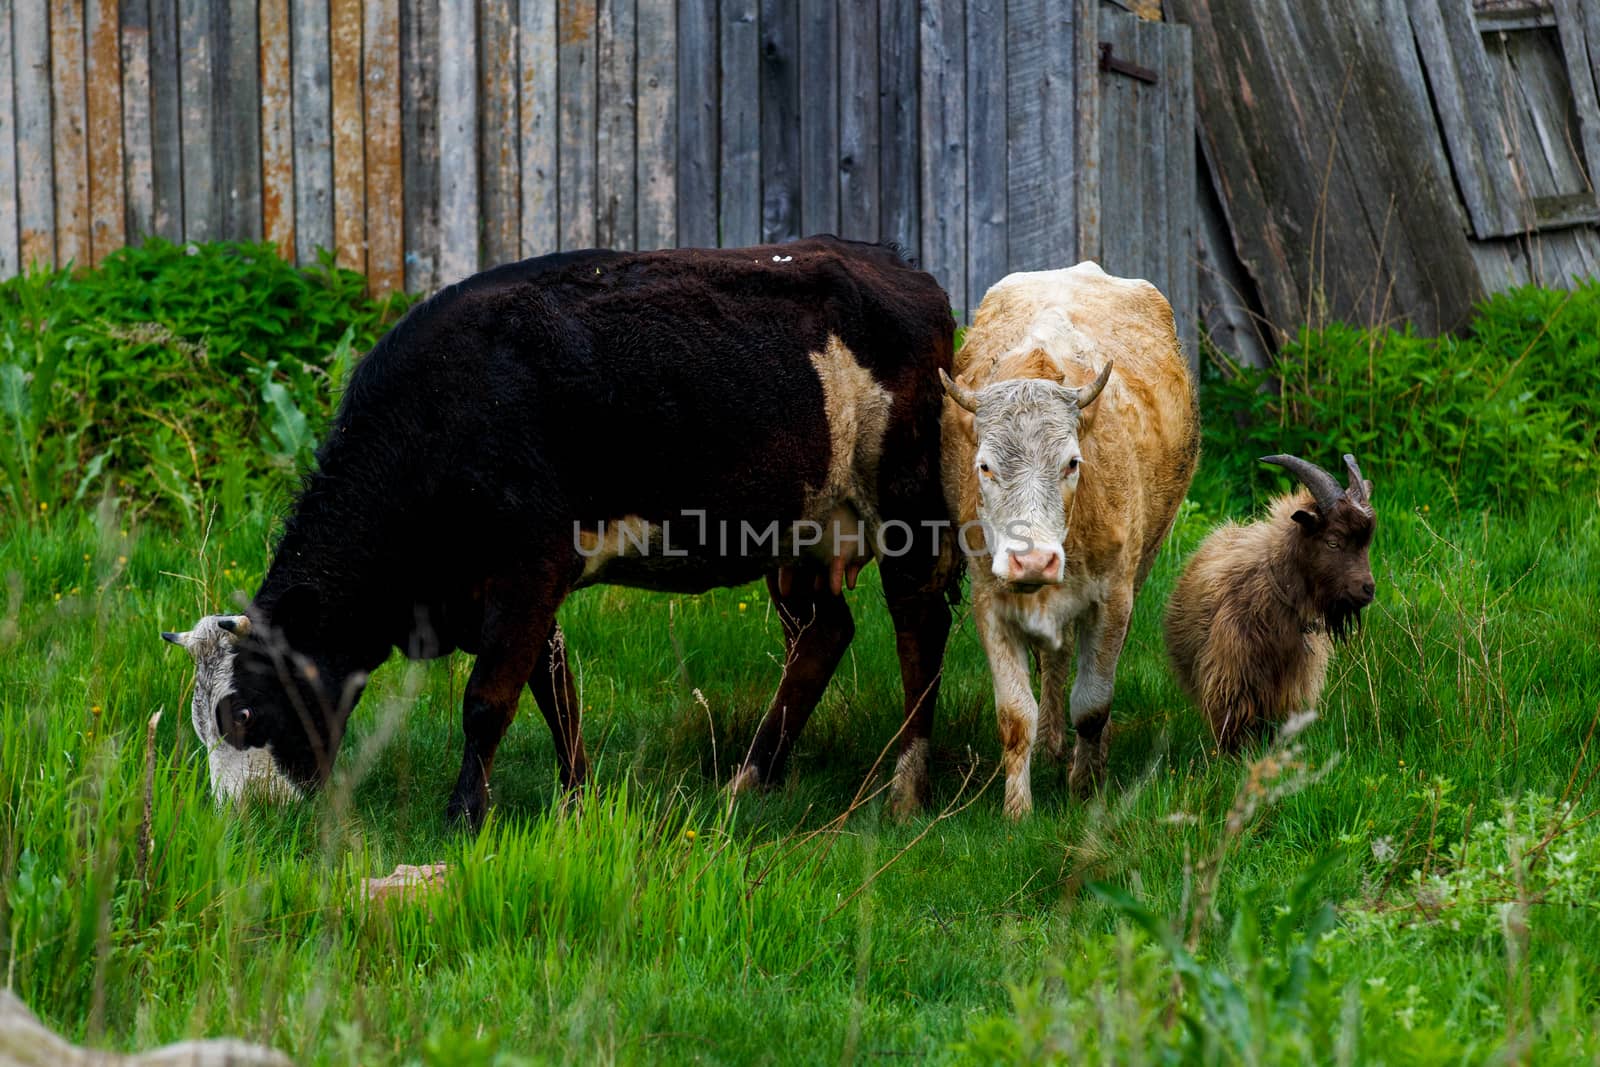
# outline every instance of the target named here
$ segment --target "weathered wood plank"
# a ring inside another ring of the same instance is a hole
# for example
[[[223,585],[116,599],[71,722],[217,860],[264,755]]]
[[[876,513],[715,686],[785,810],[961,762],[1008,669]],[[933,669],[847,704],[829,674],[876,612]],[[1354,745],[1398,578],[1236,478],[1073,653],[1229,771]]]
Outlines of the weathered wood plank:
[[[762,241],[772,242],[790,240],[801,235],[800,123],[803,106],[800,85],[799,24],[797,6],[789,0],[763,0],[761,11],[761,139]]]
[[[560,248],[560,206],[558,196],[558,99],[557,0],[521,0],[518,10],[519,28],[518,54],[519,94],[518,108],[520,159],[520,252],[523,257],[544,255]]]
[[[1169,300],[1176,314],[1179,337],[1192,369],[1198,373],[1198,224],[1196,136],[1193,90],[1193,58],[1192,39],[1188,28],[1166,23],[1166,63],[1163,76],[1167,94],[1166,137],[1167,166],[1164,177],[1169,210],[1168,231],[1168,261],[1172,279]]]
[[[16,141],[17,162],[18,242],[22,268],[53,266],[56,262],[49,26],[47,9],[40,3],[20,3],[13,10],[15,101],[17,118]]]
[[[880,169],[879,164],[879,13],[875,4],[844,1],[839,8],[839,83],[840,87],[839,130],[840,235],[850,239],[876,241],[880,235],[879,198]]]
[[[761,241],[759,44],[757,0],[721,0],[719,33],[721,77],[720,130],[720,152],[718,214],[721,246],[732,247],[751,245]]]
[[[478,0],[480,94],[478,111],[479,131],[479,194],[485,266],[514,261],[520,257],[520,171],[518,143],[520,132],[517,111],[518,74],[517,67],[517,39],[514,7],[503,0]]]
[[[474,0],[439,0],[439,101],[440,241],[437,282],[440,286],[457,282],[479,270],[478,154],[477,149],[477,44]]]
[[[1076,215],[1075,242],[1067,260],[1074,261],[1097,256],[1101,242],[1100,207],[1102,184],[1100,169],[1100,140],[1096,133],[1100,127],[1100,86],[1097,69],[1098,39],[1096,16],[1099,0],[1076,0],[1072,7],[1073,34],[1067,51],[1070,74],[1066,81],[1073,103],[1070,109],[1072,116],[1072,195],[1070,199]]]
[[[1135,146],[1134,193],[1140,200],[1141,238],[1137,247],[1130,251],[1131,273],[1149,280],[1170,299],[1172,275],[1169,259],[1169,192],[1167,148],[1166,98],[1171,89],[1166,76],[1164,26],[1132,16],[1122,16],[1130,22],[1131,54],[1140,65],[1161,72],[1156,86],[1134,81],[1134,104],[1139,112],[1139,136]]]
[[[718,66],[719,40],[716,0],[679,0],[677,30],[677,151],[676,182],[678,244],[691,247],[715,247],[718,243],[718,156],[720,121]]]
[[[16,163],[16,114],[14,100],[12,29],[12,0],[0,0],[0,280],[18,274],[21,268],[18,226],[18,197]]]
[[[1036,270],[1069,265],[1078,257],[1075,129],[1073,51],[1077,35],[1070,6],[1045,0],[1010,0],[1006,6],[1006,124],[1007,261],[1009,270]]]
[[[291,0],[292,37],[291,54],[293,85],[293,129],[295,185],[295,234],[297,262],[304,264],[316,262],[318,249],[335,249],[333,151],[328,0]]]
[[[439,228],[439,6],[437,0],[401,0],[401,137],[404,195],[405,287],[411,293],[431,293],[438,284]],[[523,9],[534,6],[530,0],[524,0]]]
[[[1099,129],[1101,190],[1101,242],[1099,260],[1106,271],[1115,275],[1139,277],[1147,273],[1142,254],[1144,247],[1144,185],[1140,164],[1144,146],[1143,82],[1112,72],[1098,73],[1101,125]],[[1103,8],[1098,14],[1098,38],[1102,46],[1109,44],[1116,55],[1138,64],[1137,18],[1115,9]]]
[[[264,237],[275,245],[281,257],[292,262],[295,256],[294,195],[294,157],[289,0],[259,0],[260,39],[262,191],[262,230]]]
[[[966,239],[969,312],[977,307],[988,288],[1008,272],[1008,128],[1007,9],[1005,0],[968,0],[966,15],[966,75],[967,93],[966,130],[967,170]]]
[[[214,0],[213,31],[216,58],[213,69],[213,138],[216,216],[221,237],[238,240],[259,240],[261,236],[261,164],[258,14],[256,0]]]
[[[336,259],[339,266],[365,273],[367,263],[365,224],[365,138],[362,105],[361,58],[362,0],[330,0],[330,94],[332,121],[334,234]]]
[[[85,0],[87,73],[86,88],[89,169],[90,239],[91,262],[97,264],[126,242],[126,213],[122,124],[122,79],[118,0]]]
[[[634,0],[602,0],[599,16],[599,118],[597,134],[597,196],[596,243],[603,248],[635,249],[637,233],[636,202],[636,110],[635,79],[636,69],[635,28],[636,10]]]
[[[153,214],[151,225],[154,235],[173,242],[182,241],[184,231],[181,87],[182,73],[178,42],[179,20],[177,0],[149,0],[150,29],[149,34],[151,174]]]
[[[966,84],[963,57],[964,29],[962,0],[925,0],[921,13],[920,39],[921,205],[921,265],[943,284],[958,316],[964,322],[969,306],[966,281],[964,206],[967,198],[965,127]]]
[[[596,91],[597,19],[595,0],[562,0],[558,13],[559,143],[560,147],[558,185],[561,248],[566,249],[588,248],[596,243],[596,131],[598,116]]]
[[[1585,6],[1592,12],[1597,28],[1600,28],[1600,14],[1594,3],[1581,4],[1579,0],[1555,0],[1559,36],[1573,100],[1578,118],[1583,157],[1591,182],[1600,180],[1600,103],[1597,99],[1597,80],[1595,72],[1600,68],[1600,57],[1592,54],[1600,49],[1600,39],[1590,39],[1585,26]]]
[[[366,0],[362,38],[363,60],[366,185],[365,192],[368,290],[380,296],[404,288],[403,235],[403,165],[401,143],[399,0]]]
[[[120,0],[120,46],[122,73],[122,110],[120,127],[124,156],[125,235],[128,242],[133,243],[154,232],[154,202],[149,0]]]
[[[1254,286],[1235,253],[1223,208],[1214,190],[1209,172],[1202,164],[1196,176],[1197,194],[1198,271],[1196,288],[1198,297],[1197,315],[1205,322],[1210,341],[1228,357],[1247,366],[1265,368],[1271,364],[1271,349],[1261,330],[1259,308],[1254,298]]]
[[[837,8],[834,0],[799,0],[799,42],[800,92],[804,103],[799,112],[800,126],[801,230],[805,235],[839,232],[839,163],[837,25]]]
[[[88,265],[91,259],[89,186],[89,163],[86,139],[87,116],[84,69],[84,27],[81,0],[50,0],[50,56],[52,117],[54,146],[55,220],[56,255],[58,264]]]
[[[910,256],[918,256],[921,248],[920,212],[920,101],[919,64],[920,32],[916,4],[887,2],[879,4],[879,146],[880,236]]]
[[[670,247],[677,242],[677,15],[674,0],[639,0],[637,19],[638,64],[637,179],[638,247],[645,249]]]

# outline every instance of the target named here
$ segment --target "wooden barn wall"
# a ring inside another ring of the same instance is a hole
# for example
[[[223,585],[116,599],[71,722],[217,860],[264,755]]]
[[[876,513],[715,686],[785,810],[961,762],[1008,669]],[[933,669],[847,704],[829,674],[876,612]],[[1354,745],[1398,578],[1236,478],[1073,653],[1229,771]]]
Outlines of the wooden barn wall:
[[[1339,4],[1307,4],[1296,0],[1166,0],[1167,16],[1193,28],[1197,103],[1204,157],[1223,218],[1204,221],[1203,235],[1226,232],[1233,248],[1211,249],[1205,269],[1219,272],[1201,285],[1213,294],[1204,313],[1211,325],[1241,331],[1264,323],[1269,342],[1278,343],[1301,327],[1335,319],[1363,324],[1410,322],[1428,333],[1458,328],[1487,292],[1530,281],[1563,286],[1600,268],[1600,232],[1585,222],[1545,227],[1530,212],[1518,232],[1476,230],[1460,190],[1473,191],[1445,134],[1454,129],[1495,147],[1506,174],[1532,172],[1542,165],[1537,146],[1522,146],[1529,159],[1505,161],[1505,146],[1517,142],[1506,100],[1567,119],[1568,102],[1557,88],[1530,75],[1506,80],[1505,91],[1474,111],[1474,96],[1441,80],[1461,66],[1430,29],[1442,17],[1456,28],[1471,17],[1473,0],[1354,0]],[[1600,134],[1600,115],[1590,109],[1565,133],[1551,121],[1552,136],[1580,144]],[[1457,48],[1492,52],[1499,36],[1481,27],[1452,37]],[[1235,300],[1238,279],[1212,265],[1235,256],[1254,291]],[[1562,46],[1598,51],[1600,18],[1590,18],[1592,43],[1572,39],[1563,26]],[[1583,6],[1576,0],[1542,0],[1549,15]]]
[[[1187,32],[1169,56],[1163,42],[1177,27],[1135,29],[1125,49],[1162,67],[1163,86],[1111,83],[1095,69],[1098,3],[1084,0],[0,0],[0,277],[34,264],[95,263],[121,244],[154,234],[171,240],[266,239],[303,264],[332,248],[340,264],[368,273],[375,290],[429,291],[486,265],[567,248],[750,244],[821,232],[898,243],[943,281],[957,309],[971,308],[990,284],[1011,270],[1064,265],[1099,254],[1097,156],[1120,168],[1105,208],[1118,222],[1106,253],[1112,268],[1145,274],[1173,295],[1186,324],[1193,232],[1181,228],[1193,205],[1165,203],[1187,187]],[[1100,85],[1119,120],[1099,136],[1095,115]]]

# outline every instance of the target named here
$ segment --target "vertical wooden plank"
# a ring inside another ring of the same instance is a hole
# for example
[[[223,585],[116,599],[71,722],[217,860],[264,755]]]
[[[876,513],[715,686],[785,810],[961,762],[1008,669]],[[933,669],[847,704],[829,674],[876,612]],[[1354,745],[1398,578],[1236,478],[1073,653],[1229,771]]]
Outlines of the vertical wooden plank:
[[[1170,87],[1164,77],[1156,84],[1136,83],[1134,97],[1140,112],[1140,136],[1137,148],[1136,170],[1141,200],[1141,239],[1137,248],[1136,275],[1149,280],[1170,299],[1173,275],[1169,258],[1169,193],[1167,149],[1166,100]],[[1163,26],[1136,17],[1131,20],[1135,62],[1159,72],[1165,72]]]
[[[804,235],[839,232],[839,164],[837,24],[837,7],[834,0],[800,0],[800,92],[804,105],[800,110],[801,190],[801,227]]]
[[[721,126],[720,130],[719,209],[720,244],[728,248],[758,244],[761,234],[759,90],[759,46],[757,0],[721,0],[720,9]]]
[[[968,207],[966,223],[968,312],[976,308],[988,288],[1007,273],[1008,132],[1007,99],[1008,93],[1006,11],[1005,0],[968,0],[966,15],[966,55],[967,101],[966,130]]]
[[[1164,24],[1162,28],[1165,39],[1165,65],[1161,79],[1167,95],[1166,134],[1167,167],[1164,177],[1169,203],[1168,237],[1169,247],[1168,259],[1172,280],[1169,299],[1174,309],[1180,341],[1192,369],[1198,375],[1198,298],[1199,242],[1196,144],[1198,133],[1195,123],[1193,84],[1193,43],[1190,28],[1179,24]]]
[[[763,0],[760,15],[762,44],[760,65],[761,115],[762,240],[768,242],[789,241],[801,235],[800,122],[804,110],[800,86],[799,26],[796,5],[789,0]]]
[[[178,0],[149,0],[150,24],[149,32],[151,172],[152,233],[166,240],[179,243],[183,238],[183,163],[181,137],[181,96],[182,72],[178,42]]]
[[[1096,16],[1099,0],[1076,0],[1070,8],[1074,32],[1064,46],[1068,58],[1067,91],[1069,97],[1068,110],[1074,135],[1071,141],[1072,153],[1071,201],[1076,219],[1073,246],[1064,259],[1073,262],[1098,256],[1101,238],[1100,219],[1101,178],[1100,171],[1100,93],[1097,69],[1098,43]]]
[[[1143,204],[1138,164],[1142,134],[1139,89],[1143,83],[1113,72],[1098,73],[1101,99],[1101,127],[1097,135],[1101,141],[1101,235],[1100,262],[1108,272],[1123,276],[1139,275]],[[1130,61],[1137,62],[1137,46],[1133,26],[1137,19],[1117,10],[1103,9],[1098,18],[1100,42],[1111,45],[1116,54],[1130,57]]]
[[[214,0],[213,27],[216,60],[213,72],[214,164],[217,183],[215,194],[221,237],[236,240],[261,240],[261,166],[258,13],[255,0]]]
[[[483,230],[483,254],[487,266],[518,260],[520,245],[520,170],[518,154],[516,6],[506,0],[480,0],[478,8],[479,60],[481,83],[479,105],[479,199]]]
[[[597,197],[596,244],[606,248],[631,249],[636,247],[636,188],[635,7],[634,0],[602,0],[599,22],[597,165]]]
[[[22,268],[51,267],[56,263],[49,25],[46,7],[36,2],[25,2],[13,8],[15,102],[17,117],[18,242]]]
[[[677,236],[679,244],[694,247],[715,247],[718,243],[718,155],[720,116],[718,50],[717,0],[678,0],[677,116]]]
[[[213,153],[214,120],[212,84],[215,43],[212,22],[213,10],[211,0],[179,0],[179,53],[181,57],[181,129],[183,213],[183,240],[208,241],[221,237],[215,193],[217,186]]]
[[[403,170],[401,146],[399,0],[366,0],[362,38],[365,146],[367,271],[370,293],[382,296],[404,288],[403,242]]]
[[[512,0],[480,0],[477,15],[480,87],[478,108],[479,206],[483,236],[482,255],[486,266],[520,259],[520,129],[518,113],[519,76],[519,9]]]
[[[334,188],[329,31],[329,0],[291,0],[292,33],[294,174],[295,178],[295,232],[297,261],[305,265],[316,261],[317,250],[336,248],[333,203]]]
[[[919,57],[920,35],[917,4],[884,0],[879,7],[880,237],[914,258],[921,249],[920,173],[921,154]]]
[[[1007,69],[1008,103],[1007,134],[1008,265],[1010,270],[1037,270],[1064,266],[1076,261],[1075,125],[1072,56],[1074,30],[1068,6],[1046,0],[1008,0]]]
[[[440,242],[438,284],[453,284],[478,271],[479,249],[477,118],[477,68],[474,0],[439,0],[439,104]]]
[[[362,107],[361,62],[362,0],[330,0],[330,97],[332,112],[334,231],[336,258],[339,266],[362,272],[366,271],[364,133]]]
[[[273,243],[283,259],[293,261],[295,255],[293,130],[289,8],[289,0],[259,0],[261,105],[262,199],[262,228],[265,239]]]
[[[967,298],[965,250],[966,166],[965,135],[966,86],[963,53],[965,30],[962,0],[922,0],[920,35],[921,64],[920,109],[922,162],[921,231],[922,266],[942,283],[959,318],[965,321]]]
[[[14,101],[12,28],[12,0],[0,0],[0,281],[20,272],[21,262],[18,235],[18,191],[16,165],[16,115]]]
[[[1575,109],[1578,116],[1583,154],[1589,172],[1591,191],[1596,182],[1600,182],[1600,104],[1597,100],[1597,86],[1596,71],[1600,71],[1600,39],[1588,39],[1585,27],[1585,8],[1589,9],[1591,19],[1600,28],[1600,11],[1595,11],[1593,3],[1583,3],[1579,0],[1555,0],[1558,33]]]
[[[637,17],[638,67],[636,82],[638,95],[637,152],[637,207],[638,247],[645,249],[670,247],[676,243],[677,149],[677,19],[675,0],[639,0]]]
[[[842,0],[839,10],[840,150],[840,235],[850,239],[873,241],[879,240],[879,145],[878,12],[876,4]]]
[[[154,232],[154,191],[152,165],[153,148],[151,118],[152,93],[150,55],[150,19],[149,0],[120,0],[120,42],[122,77],[122,110],[120,121],[124,158],[125,239],[133,243]]]
[[[558,183],[561,248],[568,249],[586,248],[595,245],[597,83],[596,78],[597,13],[594,0],[562,0],[558,13],[559,168]]]
[[[558,177],[558,114],[557,13],[556,0],[521,0],[519,7],[519,127],[521,198],[521,254],[526,257],[548,254],[560,248]]]
[[[81,0],[50,0],[50,62],[54,160],[56,251],[58,264],[88,265],[91,257],[89,187],[88,179],[89,165],[85,130],[87,116],[84,77],[84,27]]]
[[[409,292],[427,294],[436,287],[439,246],[439,5],[437,0],[401,0],[401,37],[403,197],[406,287]]]
[[[85,0],[86,26],[86,93],[88,138],[90,229],[90,262],[96,265],[126,242],[122,116],[122,79],[118,0]]]

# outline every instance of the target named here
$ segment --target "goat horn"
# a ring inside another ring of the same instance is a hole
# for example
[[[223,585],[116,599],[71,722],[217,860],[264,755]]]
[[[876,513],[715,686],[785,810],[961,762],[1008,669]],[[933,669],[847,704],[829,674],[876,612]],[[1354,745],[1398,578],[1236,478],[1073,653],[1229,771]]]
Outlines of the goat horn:
[[[1318,507],[1325,516],[1331,513],[1345,493],[1332,475],[1315,464],[1288,454],[1278,454],[1261,458],[1260,462],[1276,465],[1288,471],[1310,491]]]
[[[1349,482],[1346,492],[1355,502],[1365,505],[1369,503],[1368,483],[1364,478],[1355,458],[1352,454],[1344,454],[1343,460],[1349,476]]]

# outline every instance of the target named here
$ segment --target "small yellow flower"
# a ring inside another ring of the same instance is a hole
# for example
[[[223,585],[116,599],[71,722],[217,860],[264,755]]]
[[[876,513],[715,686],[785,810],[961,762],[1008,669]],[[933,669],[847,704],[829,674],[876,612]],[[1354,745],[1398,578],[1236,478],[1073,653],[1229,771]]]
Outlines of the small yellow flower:
[[[94,735],[92,730],[88,730],[85,735],[85,740],[92,740]]]
[[[124,555],[119,555],[117,558],[118,565],[126,565],[128,561],[128,557]]]
[[[82,557],[84,562],[88,562],[90,559],[90,554],[84,553]]]
[[[101,705],[92,705],[90,710],[92,714],[97,716],[100,715],[103,709]]]
[[[1404,768],[1407,762],[1403,759],[1399,759],[1398,762],[1399,767]]]
[[[692,842],[696,840],[697,834],[695,830],[691,828],[692,829],[686,829],[684,836],[687,841]]]
[[[738,609],[740,612],[744,612],[747,610],[748,606],[747,602],[742,601],[738,603]]]
[[[57,602],[61,601],[62,595],[59,591],[54,594],[54,600]]]
[[[48,503],[44,501],[40,501],[39,506],[40,512],[48,512]]]

